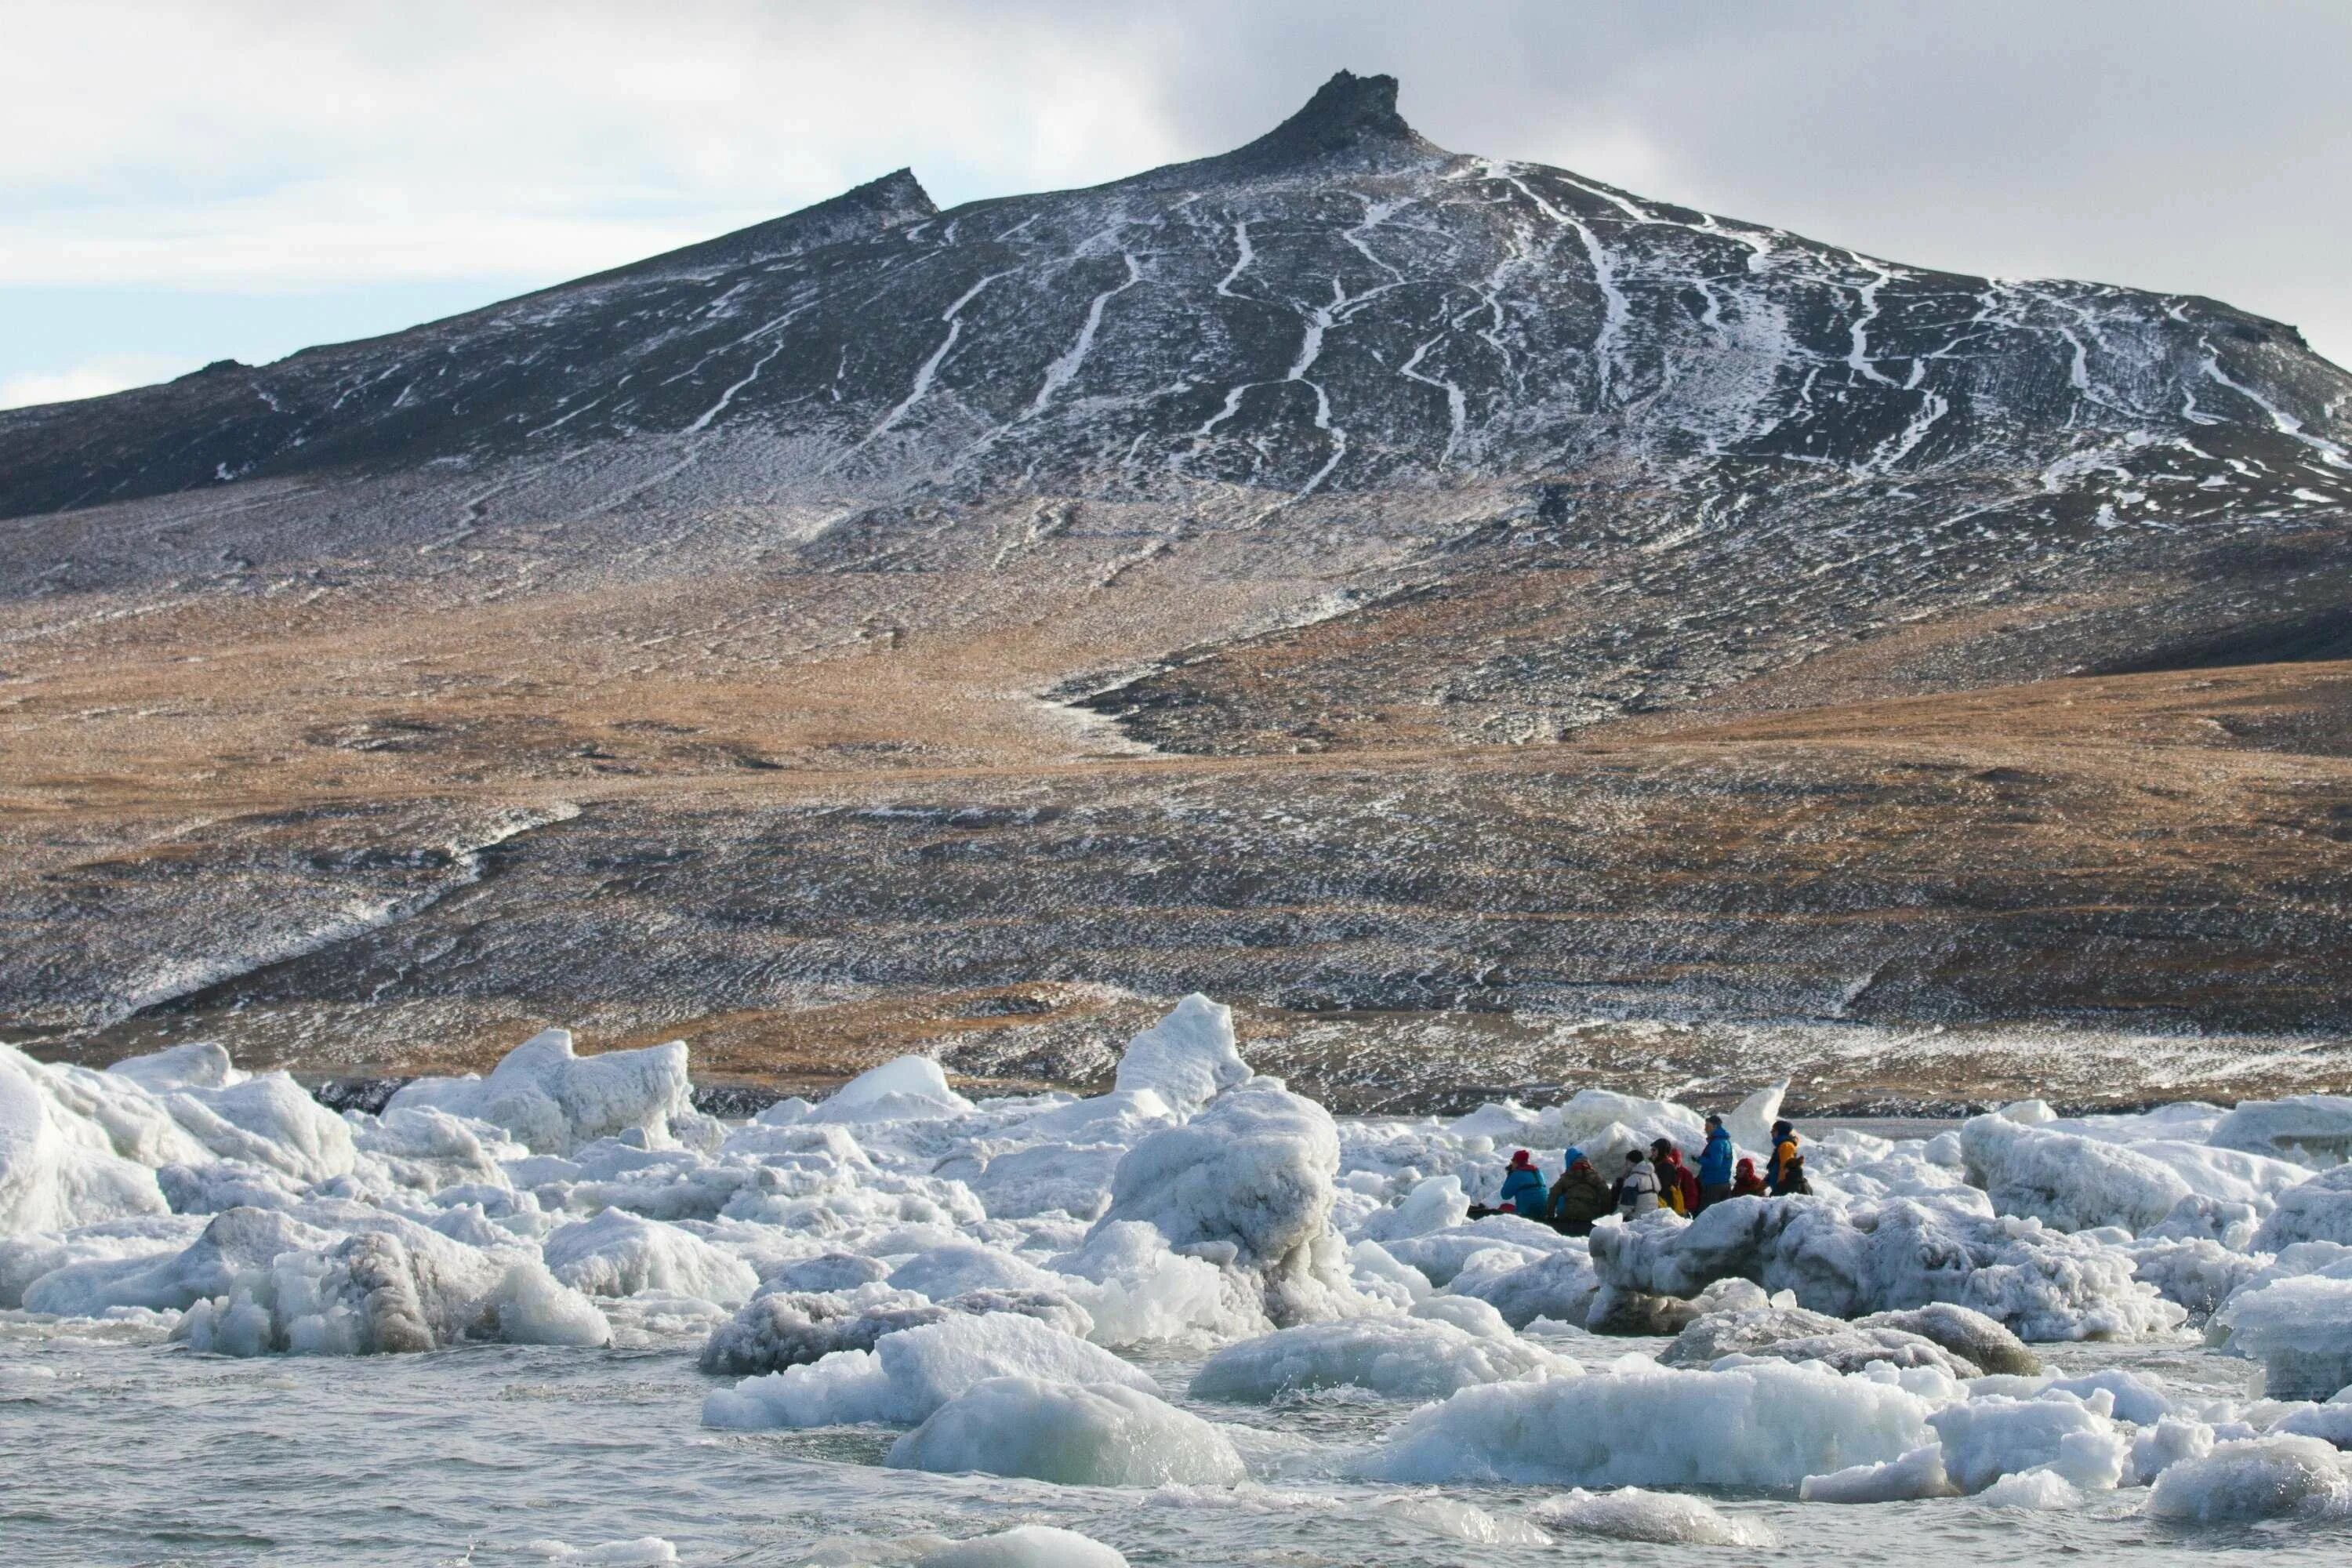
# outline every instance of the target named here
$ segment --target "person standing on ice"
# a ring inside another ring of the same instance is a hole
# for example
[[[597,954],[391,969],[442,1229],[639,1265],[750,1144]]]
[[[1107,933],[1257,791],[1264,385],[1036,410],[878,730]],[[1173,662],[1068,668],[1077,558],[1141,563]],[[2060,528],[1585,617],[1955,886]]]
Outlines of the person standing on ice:
[[[1654,1141],[1651,1149],[1651,1163],[1660,1186],[1664,1205],[1678,1215],[1687,1217],[1696,1212],[1698,1186],[1696,1177],[1684,1162],[1681,1150],[1669,1140],[1662,1138]]]
[[[1732,1194],[1734,1151],[1731,1140],[1720,1114],[1710,1114],[1706,1121],[1706,1141],[1697,1164],[1697,1202],[1693,1210],[1694,1214]]]
[[[1625,1170],[1612,1190],[1615,1207],[1628,1220],[1660,1208],[1661,1182],[1638,1148],[1628,1152]]]
[[[1784,1120],[1774,1123],[1771,1130],[1772,1150],[1766,1173],[1766,1187],[1774,1195],[1787,1195],[1811,1190],[1804,1181],[1798,1137],[1791,1123]]]
[[[1616,1206],[1617,1197],[1580,1149],[1567,1150],[1565,1172],[1551,1189],[1550,1222],[1555,1228],[1570,1236],[1588,1236],[1594,1222]]]
[[[1515,1151],[1502,1184],[1499,1204],[1518,1215],[1532,1218],[1541,1218],[1546,1207],[1546,1185],[1528,1150]]]
[[[1748,1157],[1742,1157],[1738,1161],[1731,1190],[1732,1196],[1767,1195],[1768,1190],[1765,1181],[1757,1172],[1754,1160]]]

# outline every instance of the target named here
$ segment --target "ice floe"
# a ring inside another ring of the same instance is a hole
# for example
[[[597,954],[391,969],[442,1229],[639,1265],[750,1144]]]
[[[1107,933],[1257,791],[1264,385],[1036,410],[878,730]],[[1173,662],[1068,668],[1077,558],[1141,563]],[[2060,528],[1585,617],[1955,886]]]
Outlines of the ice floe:
[[[239,1356],[388,1354],[476,1343],[699,1350],[703,1423],[731,1431],[886,1426],[890,1467],[1204,1496],[1309,1476],[1329,1484],[1573,1488],[1499,1513],[1432,1492],[1381,1492],[1382,1513],[1465,1540],[1541,1544],[1549,1532],[1677,1544],[1767,1544],[1754,1521],[1668,1489],[1744,1489],[1828,1505],[1963,1498],[1988,1509],[2077,1508],[2140,1487],[2148,1515],[2176,1520],[2352,1515],[2352,1190],[2344,1101],[2324,1098],[2075,1118],[2025,1102],[1926,1140],[1834,1131],[1806,1142],[1811,1195],[1722,1200],[1691,1219],[1661,1211],[1568,1235],[1526,1215],[1472,1215],[1517,1147],[1554,1174],[1570,1146],[1602,1163],[1662,1137],[1696,1155],[1704,1127],[1693,1108],[1589,1088],[1551,1107],[1501,1102],[1456,1118],[1341,1118],[1244,1062],[1224,1008],[1193,996],[1131,1041],[1108,1093],[972,1099],[922,1057],[883,1062],[821,1101],[783,1100],[740,1122],[695,1112],[682,1045],[581,1057],[562,1030],[532,1037],[485,1077],[418,1080],[376,1114],[329,1112],[284,1073],[240,1071],[217,1047],[194,1043],[92,1071],[0,1048],[0,1312],[136,1324],[189,1352]],[[2159,1363],[2052,1372],[2037,1347],[2130,1341],[2247,1361],[2242,1390],[2168,1381]],[[1118,1562],[1084,1536],[1031,1526],[889,1556],[979,1564]],[[1245,1406],[1374,1410],[1377,1438],[1335,1448]],[[1786,1087],[1771,1086],[1728,1114],[1736,1144],[1757,1154]]]

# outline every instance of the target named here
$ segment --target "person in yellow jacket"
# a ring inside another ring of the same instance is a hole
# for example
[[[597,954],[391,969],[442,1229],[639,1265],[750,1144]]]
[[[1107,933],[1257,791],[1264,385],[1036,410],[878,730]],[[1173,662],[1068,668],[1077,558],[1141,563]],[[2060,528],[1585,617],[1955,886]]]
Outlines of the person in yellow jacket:
[[[1774,1196],[1811,1193],[1805,1178],[1798,1137],[1790,1122],[1781,1121],[1774,1123],[1771,1130],[1772,1148],[1766,1176],[1766,1187]]]

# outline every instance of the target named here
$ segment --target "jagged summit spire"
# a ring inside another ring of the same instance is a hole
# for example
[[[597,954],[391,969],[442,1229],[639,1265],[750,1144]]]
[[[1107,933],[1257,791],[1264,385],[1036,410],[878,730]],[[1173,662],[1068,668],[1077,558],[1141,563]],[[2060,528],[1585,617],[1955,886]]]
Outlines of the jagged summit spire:
[[[1298,159],[1327,156],[1368,144],[1402,143],[1418,150],[1428,146],[1397,111],[1398,80],[1388,75],[1360,77],[1343,68],[1323,84],[1302,108],[1270,132],[1239,151]]]
[[[1152,173],[1146,180],[1179,174],[1185,179],[1264,177],[1306,167],[1382,169],[1445,159],[1452,155],[1421,136],[1397,110],[1398,79],[1389,75],[1360,76],[1343,68],[1321,85],[1303,107],[1268,132],[1230,153]]]

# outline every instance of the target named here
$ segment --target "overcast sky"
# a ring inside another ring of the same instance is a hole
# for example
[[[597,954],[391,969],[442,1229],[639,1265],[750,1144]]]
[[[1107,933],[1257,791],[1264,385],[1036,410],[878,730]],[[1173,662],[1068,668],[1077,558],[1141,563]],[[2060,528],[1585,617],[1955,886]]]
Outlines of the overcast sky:
[[[176,374],[220,356],[262,363],[309,344],[386,331],[776,215],[908,163],[940,203],[1100,181],[1240,143],[1290,113],[1335,68],[1397,74],[1406,118],[1444,147],[1559,164],[1638,191],[1915,263],[2010,277],[2063,275],[2210,295],[2301,326],[2320,352],[2352,365],[2352,0],[2076,0],[1748,4],[1433,3],[1313,5],[1034,0],[804,5],[730,0],[494,5],[0,0],[0,406],[92,394]]]

